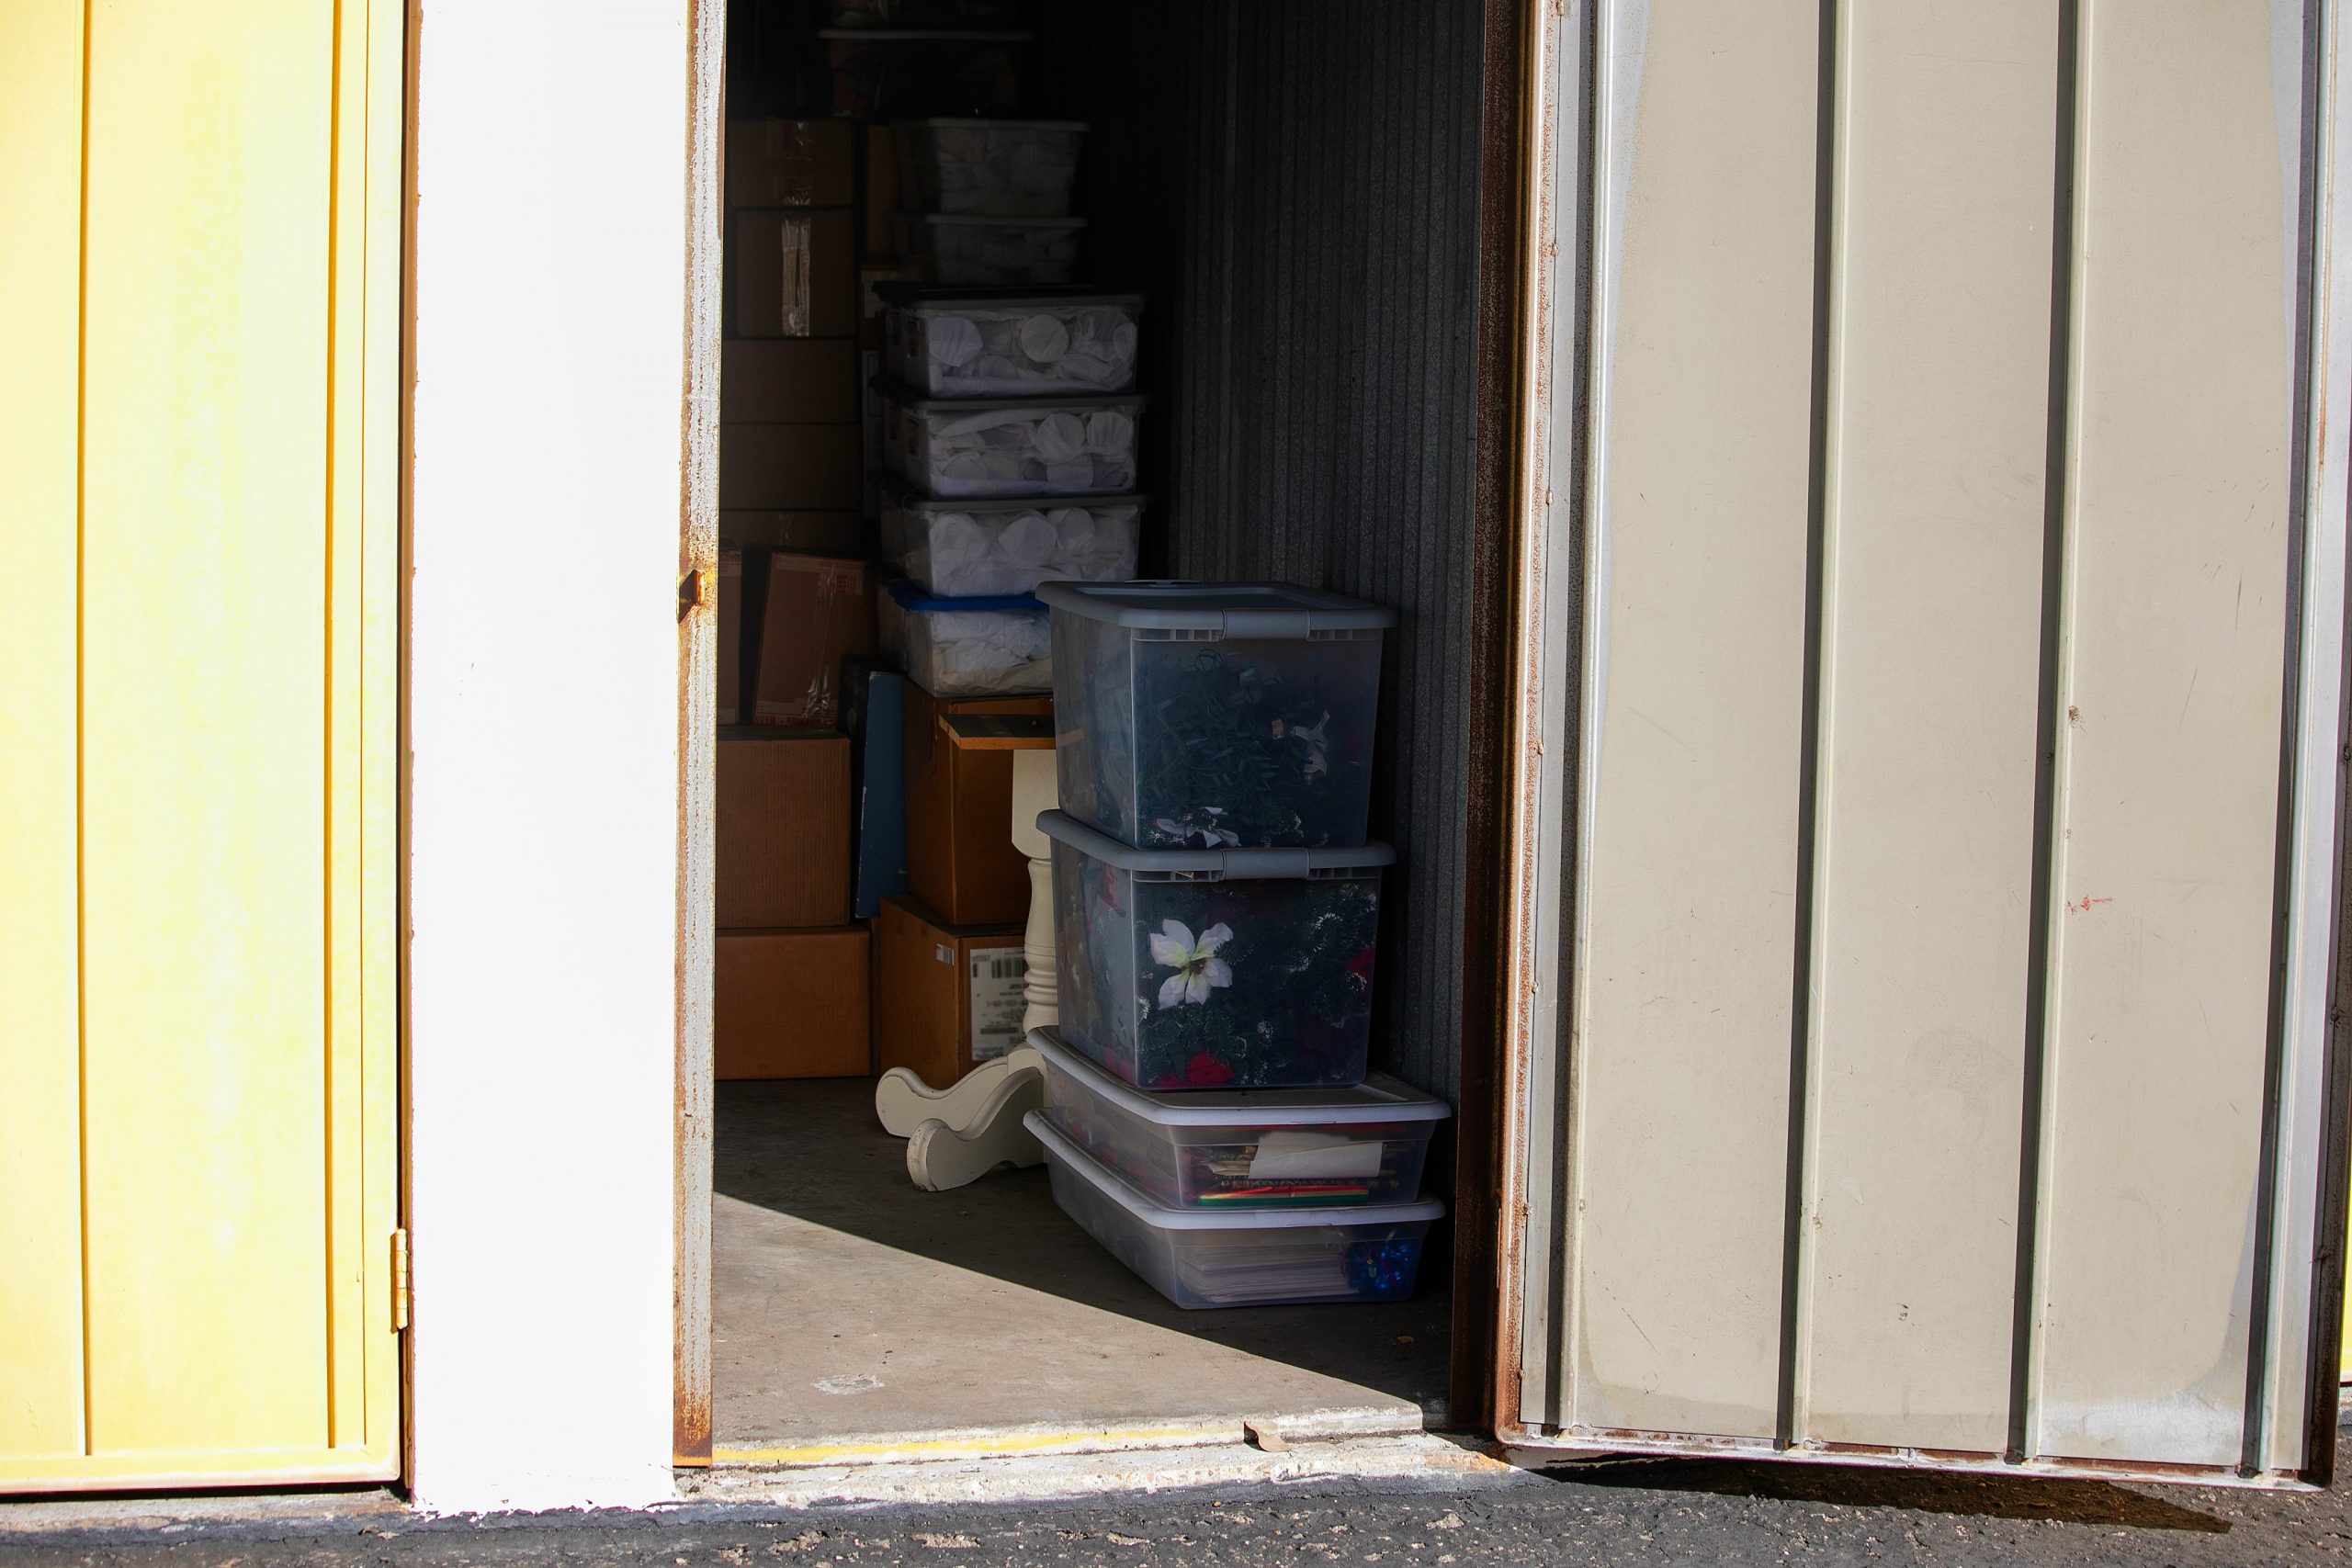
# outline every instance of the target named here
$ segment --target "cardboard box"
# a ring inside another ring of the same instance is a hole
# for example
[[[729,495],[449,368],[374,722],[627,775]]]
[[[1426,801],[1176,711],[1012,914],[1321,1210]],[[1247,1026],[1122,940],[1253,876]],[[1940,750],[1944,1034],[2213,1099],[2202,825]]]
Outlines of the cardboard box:
[[[854,657],[844,660],[840,723],[850,739],[852,806],[852,913],[860,919],[875,918],[884,898],[907,891],[907,867],[904,782],[903,706],[906,678],[884,660]]]
[[[860,509],[862,488],[862,437],[857,424],[723,424],[720,431],[719,502],[722,511],[807,511],[855,513]]]
[[[855,340],[842,338],[730,339],[722,344],[721,421],[726,424],[801,423],[850,423],[859,418],[858,349]]]
[[[741,631],[744,623],[743,596],[743,558],[741,550],[722,547],[718,556],[718,593],[715,660],[717,668],[716,722],[722,727],[740,723],[740,702],[745,658]]]
[[[831,555],[865,558],[872,553],[872,530],[857,511],[721,511],[718,533],[723,545],[750,549],[778,549],[807,554]]]
[[[897,236],[891,215],[901,209],[896,141],[891,127],[886,123],[869,123],[865,129],[865,149],[860,210],[865,234],[864,255],[877,260],[897,257]]]
[[[832,729],[837,718],[842,660],[847,656],[872,654],[876,647],[873,575],[864,562],[778,551],[767,555],[761,615],[760,649],[751,716],[755,724]]]
[[[871,1072],[869,932],[862,926],[807,931],[719,931],[715,946],[714,1048],[718,1079],[862,1077]]]
[[[741,209],[729,214],[729,240],[733,337],[854,337],[857,330],[853,220],[847,209]]]
[[[910,680],[905,688],[903,729],[906,761],[906,825],[910,894],[954,925],[989,925],[1025,921],[1031,895],[1027,860],[1011,842],[1012,752],[1005,750],[958,750],[938,721],[942,714],[1051,714],[1049,696],[956,699],[939,699]]]
[[[1026,972],[1023,931],[1018,926],[951,926],[903,895],[884,900],[875,925],[873,1010],[876,1071],[905,1066],[933,1088],[943,1088],[1023,1040]]]
[[[837,733],[741,727],[718,734],[716,776],[716,922],[719,928],[800,928],[844,925],[851,919],[851,761],[849,738]]]
[[[725,201],[729,207],[845,207],[852,203],[855,187],[853,164],[854,127],[846,120],[737,119],[727,122],[723,152]]]

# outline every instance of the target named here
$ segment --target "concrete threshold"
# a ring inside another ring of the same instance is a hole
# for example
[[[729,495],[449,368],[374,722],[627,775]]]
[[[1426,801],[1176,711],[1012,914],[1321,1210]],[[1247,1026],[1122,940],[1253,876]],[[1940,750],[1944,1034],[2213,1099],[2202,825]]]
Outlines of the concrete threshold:
[[[715,1447],[713,1472],[748,1466],[767,1471],[1075,1454],[1109,1454],[1238,1444],[1250,1441],[1253,1431],[1283,1442],[1304,1442],[1408,1435],[1424,1429],[1424,1413],[1385,1404],[1253,1416],[1175,1416],[1109,1425],[1041,1423],[911,1433],[848,1434],[814,1443],[762,1447]]]
[[[799,1509],[929,1505],[1046,1503],[1183,1491],[1212,1491],[1220,1495],[1318,1486],[1453,1492],[1530,1482],[1531,1473],[1509,1462],[1493,1445],[1424,1432],[1314,1438],[1283,1435],[1280,1452],[1247,1441],[1239,1428],[1227,1426],[1216,1441],[1204,1429],[1196,1441],[1145,1440],[1078,1451],[994,1452],[986,1457],[909,1457],[888,1462],[778,1465],[727,1465],[681,1475],[681,1506]]]

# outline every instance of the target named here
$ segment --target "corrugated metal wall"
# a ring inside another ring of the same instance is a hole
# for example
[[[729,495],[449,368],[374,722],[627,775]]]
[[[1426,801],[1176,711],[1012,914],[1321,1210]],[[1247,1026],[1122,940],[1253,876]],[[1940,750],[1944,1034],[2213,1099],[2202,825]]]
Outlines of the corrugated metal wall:
[[[1397,607],[1403,620],[1386,652],[1374,830],[1399,849],[1384,919],[1374,1059],[1387,1070],[1453,1100],[1461,1022],[1470,604],[1481,8],[1408,0],[1220,0],[1180,6],[1043,5],[1031,80],[1039,111],[1088,118],[1094,130],[1078,209],[1091,220],[1089,276],[1146,288],[1147,485],[1157,499],[1145,568],[1195,578],[1273,579],[1326,587]]]

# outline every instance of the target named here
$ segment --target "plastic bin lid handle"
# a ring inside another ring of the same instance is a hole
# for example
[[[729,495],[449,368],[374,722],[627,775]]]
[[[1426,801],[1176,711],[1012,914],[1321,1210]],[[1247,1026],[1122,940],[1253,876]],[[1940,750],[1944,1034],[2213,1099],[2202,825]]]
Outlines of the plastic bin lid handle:
[[[1312,634],[1311,614],[1307,609],[1238,608],[1223,611],[1223,632],[1227,638],[1266,640],[1305,640]]]

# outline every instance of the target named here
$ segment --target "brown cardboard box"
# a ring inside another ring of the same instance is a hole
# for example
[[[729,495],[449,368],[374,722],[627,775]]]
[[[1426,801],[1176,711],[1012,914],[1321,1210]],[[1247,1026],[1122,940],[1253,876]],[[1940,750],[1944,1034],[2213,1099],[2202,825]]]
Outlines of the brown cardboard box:
[[[865,254],[872,261],[897,257],[896,231],[890,216],[901,209],[898,164],[893,130],[888,123],[869,123],[865,129],[866,143],[860,212],[865,232]]]
[[[876,1072],[905,1066],[934,1089],[944,1087],[1021,1041],[1025,984],[1023,930],[1016,926],[955,926],[946,924],[909,897],[885,898],[875,923],[873,1013]]]
[[[720,431],[719,503],[727,511],[857,511],[862,502],[862,435],[857,423],[840,424],[723,424]]]
[[[1002,750],[958,750],[938,720],[943,714],[1051,714],[1050,697],[938,699],[910,680],[903,706],[906,782],[906,831],[910,893],[951,923],[961,925],[1007,924],[1025,921],[1030,897],[1029,863],[1011,841],[1012,753]]]
[[[853,223],[849,209],[741,209],[729,213],[728,238],[732,271],[733,337],[852,337],[857,333]]]
[[[850,742],[843,734],[747,727],[720,731],[718,742],[716,789],[716,922],[718,927],[797,928],[844,925],[851,917],[850,841],[851,838]]]
[[[865,520],[854,511],[721,511],[718,535],[724,545],[752,548],[777,549],[809,554],[865,558],[870,554],[871,540]]]
[[[850,423],[859,419],[857,344],[852,339],[815,338],[732,339],[722,344],[721,421],[725,423]]]
[[[717,666],[716,722],[723,727],[740,723],[740,704],[744,649],[741,635],[743,622],[743,558],[741,549],[722,547],[718,558],[717,644],[714,656]]]
[[[759,658],[751,714],[754,724],[831,728],[837,717],[841,660],[847,655],[873,653],[876,644],[874,593],[871,575],[865,562],[778,551],[767,557]]]
[[[714,1028],[716,1075],[720,1079],[861,1077],[871,1072],[870,1008],[867,976],[871,938],[864,926],[799,931],[719,931],[716,940]]]
[[[843,207],[852,203],[855,186],[853,166],[854,127],[845,120],[732,119],[726,124],[724,199],[729,207]]]

